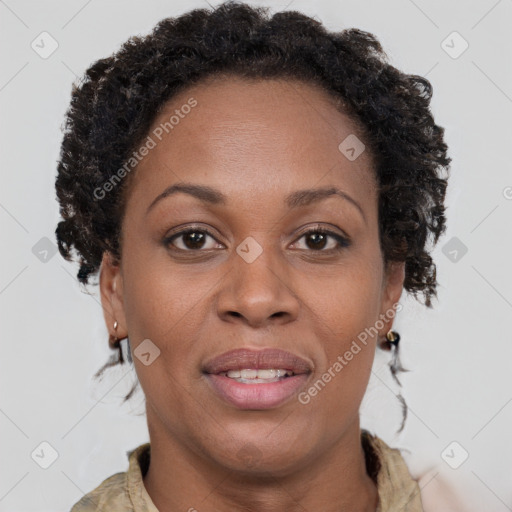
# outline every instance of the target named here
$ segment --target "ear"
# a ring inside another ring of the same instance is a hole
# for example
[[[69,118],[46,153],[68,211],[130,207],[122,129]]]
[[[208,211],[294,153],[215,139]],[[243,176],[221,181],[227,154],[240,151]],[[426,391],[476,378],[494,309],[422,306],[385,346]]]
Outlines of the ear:
[[[99,281],[101,300],[105,322],[110,335],[114,336],[121,339],[127,337],[127,330],[123,299],[123,278],[120,265],[110,253],[104,252],[100,269],[100,277]],[[114,330],[114,322],[117,321],[118,325],[116,330]]]
[[[388,332],[392,327],[394,318],[396,314],[396,306],[401,296],[403,289],[403,285],[405,277],[405,262],[390,261],[387,266],[382,289],[380,319],[384,322],[384,327],[379,332],[379,338],[385,337]]]

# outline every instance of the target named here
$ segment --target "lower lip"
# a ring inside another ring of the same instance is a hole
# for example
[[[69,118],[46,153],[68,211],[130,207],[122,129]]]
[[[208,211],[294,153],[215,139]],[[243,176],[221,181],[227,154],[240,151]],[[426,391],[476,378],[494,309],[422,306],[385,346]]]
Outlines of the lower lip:
[[[272,408],[280,405],[297,393],[304,385],[308,379],[308,374],[303,374],[287,377],[275,382],[255,384],[247,384],[238,382],[231,378],[225,376],[214,374],[206,374],[206,375],[214,390],[225,400],[232,405],[240,409],[254,409],[259,410]]]

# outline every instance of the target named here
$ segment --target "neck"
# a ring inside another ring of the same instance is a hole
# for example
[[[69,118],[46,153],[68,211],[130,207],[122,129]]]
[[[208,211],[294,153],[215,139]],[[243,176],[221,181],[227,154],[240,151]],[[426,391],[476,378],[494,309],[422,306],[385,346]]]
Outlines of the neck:
[[[187,449],[186,444],[165,434],[163,429],[155,428],[148,410],[148,423],[150,427],[151,455],[149,468],[144,478],[144,485],[153,502],[160,512],[175,512],[185,510],[192,512],[212,512],[220,510],[238,510],[254,512],[279,512],[291,510],[321,510],[325,512],[375,512],[378,501],[377,487],[366,471],[366,461],[360,438],[359,417],[343,434],[333,446],[323,454],[311,458],[294,471],[276,475],[269,471],[256,473],[235,471],[218,463],[193,450]]]

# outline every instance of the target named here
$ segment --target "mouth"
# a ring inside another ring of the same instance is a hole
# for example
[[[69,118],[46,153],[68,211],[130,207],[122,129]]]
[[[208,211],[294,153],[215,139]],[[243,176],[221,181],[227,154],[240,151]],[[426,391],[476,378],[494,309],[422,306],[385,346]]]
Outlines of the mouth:
[[[225,353],[212,359],[205,364],[202,370],[215,394],[228,403],[240,409],[262,410],[279,406],[296,394],[305,384],[313,368],[311,363],[292,353],[278,349],[267,349],[259,350],[237,349]]]

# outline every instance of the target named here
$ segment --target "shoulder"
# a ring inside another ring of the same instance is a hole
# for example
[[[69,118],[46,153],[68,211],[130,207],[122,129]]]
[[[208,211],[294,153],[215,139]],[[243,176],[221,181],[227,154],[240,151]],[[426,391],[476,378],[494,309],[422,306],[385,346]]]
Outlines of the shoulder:
[[[132,450],[127,452],[129,463],[128,471],[116,473],[104,480],[94,489],[82,497],[72,508],[70,512],[130,512],[135,510],[135,506],[133,500],[133,494],[135,490],[139,491],[142,486],[142,478],[149,454],[149,443],[145,443]]]
[[[380,504],[379,511],[384,512],[396,510],[401,510],[405,512],[423,512],[420,490],[418,483],[411,475],[404,459],[398,449],[389,447],[383,440],[373,435],[366,431],[362,431],[378,459],[380,468],[379,466],[377,477],[377,482]]]
[[[85,495],[72,507],[71,512],[97,512],[105,510],[127,511],[131,509],[125,507],[130,504],[126,482],[126,472],[120,472],[109,477],[93,490]],[[114,509],[113,506],[119,507]]]

